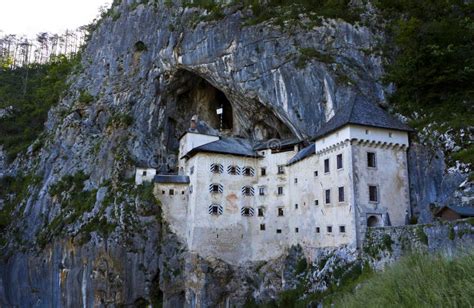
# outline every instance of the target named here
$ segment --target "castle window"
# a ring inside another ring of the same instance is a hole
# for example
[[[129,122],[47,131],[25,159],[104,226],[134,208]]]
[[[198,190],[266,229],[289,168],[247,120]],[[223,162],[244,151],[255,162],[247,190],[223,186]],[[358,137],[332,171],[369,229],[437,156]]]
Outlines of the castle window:
[[[219,174],[223,172],[223,166],[220,164],[212,163],[214,164],[211,164],[210,170],[212,173]]]
[[[265,224],[260,224],[260,229],[261,231],[265,231]]]
[[[378,202],[378,191],[377,186],[369,185],[369,201],[372,202]]]
[[[279,209],[278,207],[278,216],[284,216],[284,209],[280,207]]]
[[[299,228],[295,228],[295,233],[299,233]]]
[[[192,175],[194,172],[194,166],[191,166],[190,169],[190,174]]]
[[[282,232],[282,230],[280,229],[276,229],[276,233],[279,234],[283,233]]]
[[[314,200],[314,205],[317,206],[319,205],[319,200]]]
[[[166,190],[162,190],[162,193],[164,196],[166,192],[164,191]]]
[[[250,167],[244,167],[243,170],[243,175],[246,176],[253,176],[255,175],[255,171],[254,168]]]
[[[327,231],[328,233],[332,233],[332,226],[327,226]]]
[[[243,216],[250,217],[254,215],[254,209],[250,207],[243,207],[241,210],[241,215]]]
[[[365,131],[366,136],[367,135],[369,134],[369,130],[367,128]]]
[[[245,186],[243,187],[242,188],[242,194],[245,196],[254,196],[254,188],[250,186]]]
[[[169,195],[174,195],[174,189],[170,189],[169,191]]]
[[[367,152],[367,163],[368,167],[373,168],[377,167],[376,166],[376,154],[373,152]]]
[[[318,175],[318,171],[314,171],[314,177],[317,177]]]
[[[189,186],[189,193],[192,194],[193,192],[193,186],[191,186],[193,185]]]
[[[182,195],[186,194],[185,193],[184,189],[182,192]]]
[[[280,185],[277,189],[278,196],[279,195],[283,195],[283,187],[281,186]]]
[[[143,171],[142,174],[142,176],[146,176],[147,175],[147,171]]]
[[[320,233],[320,227],[316,227],[316,233]]]
[[[294,180],[295,185],[296,184],[298,183],[298,179],[296,177]]]
[[[331,198],[330,189],[326,189],[328,190],[325,190],[325,203],[327,204],[331,203]]]
[[[339,232],[341,233],[345,233],[346,231],[345,226],[339,226]]]
[[[258,215],[259,217],[263,217],[264,215],[265,208],[263,207],[259,207],[258,210]]]
[[[298,204],[295,204],[295,209],[298,209]]]
[[[345,200],[344,187],[339,187],[338,190],[338,201],[340,202],[344,202]]]
[[[337,169],[342,169],[343,167],[343,163],[342,154],[339,154],[336,156],[337,160]]]
[[[267,168],[263,167],[261,169],[261,176],[266,176],[266,169]]]
[[[228,174],[235,175],[239,175],[240,173],[240,168],[237,166],[228,166],[227,170]]]
[[[284,174],[284,165],[278,165],[278,172],[276,173],[280,174]]]
[[[325,173],[329,173],[330,171],[329,159],[325,159],[324,162],[324,171]]]
[[[389,138],[392,138],[392,132],[389,132],[388,134]]]
[[[264,196],[265,194],[265,187],[264,186],[260,186],[259,189],[259,194],[260,196]]]
[[[209,185],[209,192],[214,193],[223,193],[223,186],[220,184],[214,184],[214,183]]]
[[[210,205],[208,210],[209,214],[214,215],[222,215],[223,211],[223,207],[221,205],[217,204],[214,204]]]

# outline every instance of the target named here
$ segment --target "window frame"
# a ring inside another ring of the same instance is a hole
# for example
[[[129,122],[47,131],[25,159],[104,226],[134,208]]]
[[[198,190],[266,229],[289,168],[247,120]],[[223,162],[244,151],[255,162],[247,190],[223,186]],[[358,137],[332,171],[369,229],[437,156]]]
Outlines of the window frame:
[[[278,165],[277,168],[277,173],[278,175],[285,174],[285,171],[284,167],[286,166],[282,165]]]
[[[378,185],[369,184],[368,187],[368,197],[369,203],[379,203],[379,189]],[[375,200],[372,200],[372,195],[371,188],[374,188],[375,190]]]
[[[284,217],[284,208],[282,207],[278,207],[277,210],[277,216],[280,217]]]
[[[330,189],[325,189],[324,192],[324,198],[325,204],[331,204],[331,189],[329,188]]]
[[[338,202],[340,203],[344,203],[345,201],[345,187],[343,186],[339,187],[338,188]],[[342,190],[342,201],[341,198],[341,188]]]
[[[326,225],[326,229],[327,233],[333,233],[333,229],[332,225],[328,225],[327,227]]]
[[[278,186],[277,189],[277,195],[280,196],[284,195],[284,190],[283,188],[285,187],[281,186]]]
[[[261,166],[260,171],[261,176],[265,176],[268,174],[266,172],[267,168],[266,167],[262,167]]]
[[[346,230],[346,226],[344,225],[340,225],[339,228],[339,233],[347,233]]]
[[[376,152],[367,151],[367,168],[376,169],[377,167],[377,161]],[[373,155],[373,160],[370,159],[370,156]],[[371,164],[373,161],[373,167]]]
[[[325,174],[329,174],[330,172],[330,160],[331,159],[328,158],[324,159],[324,172]]]
[[[259,191],[259,196],[265,196],[266,194],[266,187],[264,186],[260,186],[258,187]]]
[[[341,153],[336,155],[336,169],[338,170],[342,170],[344,168],[343,159],[343,154]]]

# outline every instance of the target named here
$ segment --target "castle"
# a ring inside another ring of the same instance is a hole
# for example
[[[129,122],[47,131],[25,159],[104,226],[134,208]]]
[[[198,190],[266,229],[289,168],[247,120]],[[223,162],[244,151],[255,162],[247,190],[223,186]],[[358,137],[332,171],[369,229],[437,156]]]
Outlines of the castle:
[[[362,100],[354,100],[352,104],[336,113],[317,133],[309,142],[298,140],[276,140],[254,143],[247,139],[226,137],[200,133],[195,127],[184,133],[179,141],[179,173],[174,175],[164,174],[155,175],[155,169],[137,169],[136,180],[138,184],[144,181],[154,181],[154,194],[162,203],[163,215],[172,231],[177,234],[190,250],[204,257],[215,257],[234,264],[250,261],[267,260],[279,256],[291,245],[299,244],[309,253],[323,247],[334,247],[344,245],[359,247],[368,227],[405,225],[410,217],[407,153],[410,128],[392,117],[379,107]]]

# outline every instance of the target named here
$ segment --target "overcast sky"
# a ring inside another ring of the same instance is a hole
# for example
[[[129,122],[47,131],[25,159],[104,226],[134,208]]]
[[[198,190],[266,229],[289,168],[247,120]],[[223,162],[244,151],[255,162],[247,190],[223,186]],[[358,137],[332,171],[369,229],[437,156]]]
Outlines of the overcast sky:
[[[20,35],[24,34],[33,38],[37,33],[42,32],[62,33],[67,29],[75,29],[81,26],[89,23],[98,15],[99,7],[104,5],[111,1],[103,0],[0,0],[0,30],[4,32],[3,34],[16,34]]]

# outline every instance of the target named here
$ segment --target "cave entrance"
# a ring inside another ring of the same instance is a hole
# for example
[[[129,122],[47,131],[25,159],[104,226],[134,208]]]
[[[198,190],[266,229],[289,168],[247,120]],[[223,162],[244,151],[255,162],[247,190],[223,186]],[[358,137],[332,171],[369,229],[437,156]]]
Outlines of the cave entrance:
[[[227,89],[225,93],[208,80],[190,71],[182,69],[164,77],[162,81],[165,82],[164,90],[161,94],[161,103],[165,109],[164,119],[166,123],[164,129],[167,134],[166,146],[167,150],[176,151],[179,146],[179,138],[190,126],[191,119],[195,114],[198,118],[198,129],[201,133],[231,136],[239,136],[255,140],[260,140],[274,138],[286,138],[294,136],[288,127],[276,115],[275,111],[255,99]]]

